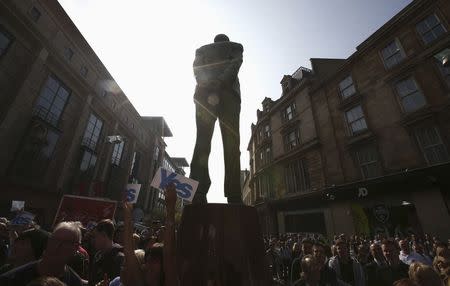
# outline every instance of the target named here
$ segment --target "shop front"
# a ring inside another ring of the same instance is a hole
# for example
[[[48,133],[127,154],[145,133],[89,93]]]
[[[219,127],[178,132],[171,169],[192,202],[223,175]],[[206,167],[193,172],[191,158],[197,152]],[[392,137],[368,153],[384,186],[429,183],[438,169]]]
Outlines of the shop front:
[[[450,237],[450,218],[448,203],[450,164],[443,165],[414,170],[350,184],[335,186],[318,191],[300,194],[294,197],[286,198],[270,202],[270,207],[277,215],[278,233],[295,232],[311,232],[323,234],[330,238],[339,233],[367,235],[372,236],[381,232],[389,236],[404,236],[412,233],[421,234],[428,233],[446,239]]]

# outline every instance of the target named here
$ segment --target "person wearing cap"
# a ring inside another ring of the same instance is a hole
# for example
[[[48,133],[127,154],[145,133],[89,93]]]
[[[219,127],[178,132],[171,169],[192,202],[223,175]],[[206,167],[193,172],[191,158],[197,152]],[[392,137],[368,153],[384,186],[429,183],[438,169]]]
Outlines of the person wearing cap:
[[[50,234],[40,229],[31,229],[23,232],[18,235],[13,244],[11,248],[11,252],[9,258],[8,257],[9,263],[4,265],[0,268],[0,274],[6,272],[10,270],[41,258],[43,252],[46,246],[49,235]]]

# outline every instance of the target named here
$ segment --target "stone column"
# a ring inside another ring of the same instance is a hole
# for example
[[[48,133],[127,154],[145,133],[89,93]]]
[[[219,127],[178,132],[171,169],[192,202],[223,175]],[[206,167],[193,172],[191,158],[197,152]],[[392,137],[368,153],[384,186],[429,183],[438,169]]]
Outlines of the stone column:
[[[15,155],[15,150],[12,150],[11,147],[17,148],[23,135],[25,129],[29,123],[28,119],[24,119],[24,115],[30,115],[30,119],[32,113],[34,100],[39,94],[39,87],[41,83],[36,79],[40,79],[44,69],[44,65],[48,57],[48,51],[44,48],[42,48],[35,61],[31,64],[28,75],[23,82],[17,94],[9,108],[7,113],[4,118],[0,123],[0,147],[4,150],[10,150],[10,152],[0,152],[0,160],[3,164],[0,164],[0,174],[4,174],[13,159]],[[13,146],[14,142],[16,142],[16,146]]]
[[[351,215],[351,211],[350,202],[334,202],[330,204],[331,217],[333,218],[334,233],[344,233],[348,235],[353,234],[355,231],[353,219]]]
[[[412,199],[416,209],[417,215],[421,225],[424,232],[439,236],[442,239],[447,239],[450,235],[450,216],[441,193],[439,189],[431,189],[418,192],[412,192]]]
[[[64,189],[64,183],[69,179],[70,175],[70,170],[80,151],[81,141],[76,139],[82,138],[86,127],[87,121],[91,112],[90,107],[92,100],[92,95],[88,95],[86,102],[85,100],[79,119],[78,124],[74,133],[73,139],[66,157],[66,164],[63,165],[63,169],[61,175],[58,179],[57,186],[58,189]],[[67,192],[67,190],[63,190],[63,192]]]

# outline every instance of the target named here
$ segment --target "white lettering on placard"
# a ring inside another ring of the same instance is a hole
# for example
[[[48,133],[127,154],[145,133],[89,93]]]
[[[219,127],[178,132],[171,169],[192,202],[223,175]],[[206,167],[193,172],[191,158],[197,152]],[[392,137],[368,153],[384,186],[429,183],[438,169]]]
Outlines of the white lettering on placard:
[[[163,190],[172,182],[175,186],[178,197],[184,200],[191,202],[197,189],[199,183],[193,179],[187,178],[179,174],[170,171],[160,167],[158,171],[152,181],[151,186]]]

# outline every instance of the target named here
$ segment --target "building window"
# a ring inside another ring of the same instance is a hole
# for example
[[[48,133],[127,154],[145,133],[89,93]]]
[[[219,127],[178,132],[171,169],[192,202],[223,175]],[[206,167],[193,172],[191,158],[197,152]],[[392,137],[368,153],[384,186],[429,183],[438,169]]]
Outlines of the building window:
[[[34,110],[34,114],[54,126],[56,126],[67,102],[70,94],[70,90],[60,81],[53,76],[49,76],[45,84],[41,90],[40,96],[37,100]]]
[[[130,181],[132,181],[132,183],[137,183],[138,173],[139,175],[140,159],[140,154],[134,151],[132,163],[130,171]]]
[[[24,139],[17,154],[16,154],[14,163],[11,168],[11,174],[15,177],[41,181],[46,172],[49,163],[50,163],[59,138],[59,134],[41,122],[33,121],[28,131],[25,135]]]
[[[270,130],[270,125],[268,124],[267,123],[264,127],[264,138],[267,139],[265,138],[270,138],[271,135]]]
[[[260,152],[259,150],[259,161],[260,165],[263,165],[264,153],[262,149]]]
[[[445,34],[446,31],[444,27],[437,16],[433,14],[427,17],[416,25],[417,30],[422,37],[423,40],[425,44],[428,44],[432,42],[440,37]]]
[[[158,191],[158,199],[163,200],[165,200],[165,195],[163,191]]]
[[[94,114],[91,114],[86,128],[84,134],[82,145],[87,147],[91,149],[91,150],[95,150],[97,145],[98,139],[99,139],[103,124],[102,120],[98,119]]]
[[[263,148],[259,151],[258,157],[259,155],[259,165],[262,166],[263,166],[270,163],[272,159],[272,155],[271,146],[267,146]]]
[[[84,77],[86,77],[88,73],[88,71],[87,67],[83,66],[80,70],[80,74]]]
[[[365,178],[371,178],[380,176],[381,174],[380,161],[379,163],[378,154],[376,148],[372,146],[368,147],[366,147],[359,150],[356,153],[357,160],[363,176]]]
[[[159,161],[160,151],[160,150],[159,146],[155,146],[154,152],[154,156],[155,160]]]
[[[47,133],[46,139],[46,143],[44,147],[42,149],[42,154],[45,159],[50,159],[52,156],[57,142],[59,138],[59,134],[51,130],[48,130]]]
[[[274,196],[272,180],[270,176],[266,174],[261,174],[263,175],[258,176],[256,182],[256,187],[258,191],[258,194],[260,198],[273,198]]]
[[[13,39],[12,35],[6,31],[0,26],[0,57],[5,54],[7,50],[11,44]]]
[[[292,120],[296,114],[296,106],[295,102],[293,102],[283,110],[282,114],[282,118],[283,122],[286,122]]]
[[[88,174],[92,175],[92,174],[94,170],[97,159],[97,157],[92,151],[88,150],[84,150],[83,155],[80,166],[80,171],[86,174]]]
[[[264,112],[268,113],[270,110],[270,104],[271,103],[267,102],[263,105],[263,108]]]
[[[115,165],[119,166],[121,161],[123,149],[124,147],[124,143],[123,141],[119,143],[115,143],[112,155],[111,163]]]
[[[34,7],[30,10],[30,14],[33,21],[36,22],[40,19],[41,15],[41,12],[35,7]]]
[[[345,114],[348,126],[352,136],[363,131],[367,129],[367,125],[365,120],[363,111],[361,105],[359,105],[347,111],[346,112]]]
[[[400,98],[401,104],[405,112],[411,112],[423,107],[426,103],[425,97],[419,89],[414,79],[411,77],[396,83],[396,89],[398,94]]]
[[[263,131],[264,130],[260,129],[259,128],[257,136],[257,141],[259,145],[263,140]]]
[[[442,141],[439,133],[437,127],[422,127],[424,128],[419,128],[415,130],[415,134],[418,142],[426,160],[430,165],[435,164],[446,162],[450,159],[447,151]]]
[[[72,49],[68,47],[67,46],[64,50],[64,58],[69,61],[71,61],[73,57],[74,53]]]
[[[286,151],[292,150],[293,149],[300,144],[300,137],[298,129],[296,129],[287,133],[284,138],[285,148]]]
[[[310,179],[307,165],[305,160],[301,159],[289,164],[285,167],[285,177],[287,192],[290,193],[302,192],[306,191],[310,189]]]
[[[270,145],[269,147],[268,145],[265,149],[265,159],[264,164],[267,164],[271,161],[272,157],[272,153]]]
[[[344,99],[347,98],[356,93],[356,90],[351,75],[350,75],[347,77],[339,83],[339,87],[341,95]]]
[[[385,66],[388,69],[393,67],[399,63],[404,59],[404,55],[399,42],[396,40],[394,40],[384,48],[383,48],[381,52]]]
[[[445,81],[446,81],[447,86],[450,87],[450,66],[445,67],[440,63],[438,63],[438,66],[440,71],[443,76]]]

